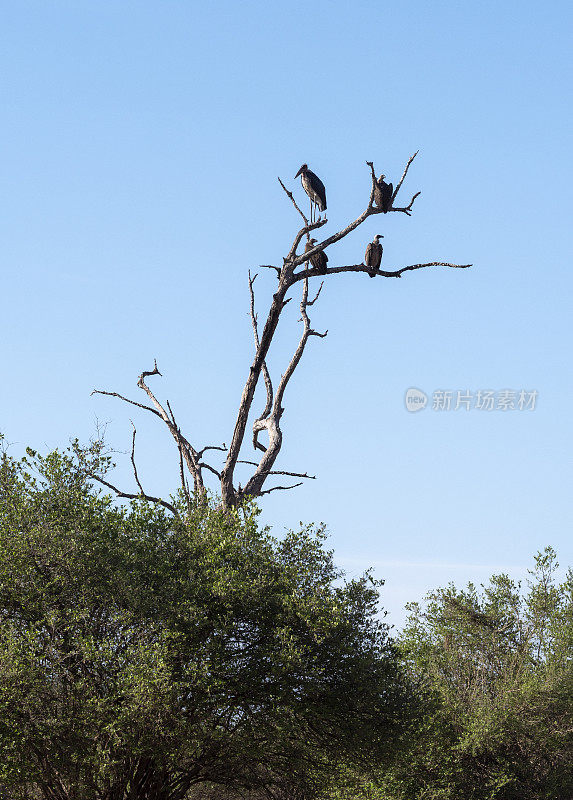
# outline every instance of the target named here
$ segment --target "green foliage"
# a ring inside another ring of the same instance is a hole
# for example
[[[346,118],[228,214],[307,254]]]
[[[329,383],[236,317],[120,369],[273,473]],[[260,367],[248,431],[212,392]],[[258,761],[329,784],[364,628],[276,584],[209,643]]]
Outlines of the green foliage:
[[[324,792],[349,765],[363,772],[385,758],[406,702],[386,628],[377,617],[378,584],[367,576],[344,583],[324,545],[324,531],[305,528],[278,541],[257,525],[257,509],[252,505],[226,513],[207,506],[190,511],[180,504],[180,518],[142,500],[122,508],[93,488],[85,473],[109,466],[98,447],[72,455],[55,453],[42,457],[32,451],[20,462],[4,454],[0,464],[0,783],[12,798],[182,800],[197,784],[308,797]]]
[[[428,800],[564,800],[573,795],[573,703],[573,575],[570,570],[562,583],[556,582],[557,559],[551,547],[538,554],[525,591],[506,575],[493,576],[481,593],[471,584],[463,592],[450,585],[429,595],[424,608],[411,603],[408,623],[399,642],[411,681],[426,704],[411,749],[403,761],[387,773],[384,783],[389,797]]]

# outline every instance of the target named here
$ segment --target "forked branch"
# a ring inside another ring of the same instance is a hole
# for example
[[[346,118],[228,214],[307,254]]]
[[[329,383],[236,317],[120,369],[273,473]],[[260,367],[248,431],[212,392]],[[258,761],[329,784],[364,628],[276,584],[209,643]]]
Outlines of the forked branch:
[[[259,449],[263,449],[263,454],[255,471],[244,487],[243,492],[244,496],[260,496],[263,492],[263,486],[267,478],[272,472],[272,468],[280,452],[283,436],[280,423],[284,409],[282,405],[286,388],[293,374],[301,359],[310,336],[326,337],[326,333],[320,334],[311,328],[307,308],[316,302],[321,290],[322,284],[313,300],[309,303],[308,296],[308,279],[303,284],[302,298],[300,303],[301,317],[303,324],[303,331],[297,347],[279,383],[271,410],[267,415],[256,420],[253,426],[253,440],[256,446],[258,442],[258,433],[263,430],[267,431],[269,439],[267,449],[259,445]]]

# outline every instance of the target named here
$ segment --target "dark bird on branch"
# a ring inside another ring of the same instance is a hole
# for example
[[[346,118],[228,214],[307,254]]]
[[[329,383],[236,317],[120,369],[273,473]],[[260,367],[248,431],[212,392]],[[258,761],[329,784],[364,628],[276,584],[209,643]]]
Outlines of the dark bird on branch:
[[[303,164],[295,176],[295,178],[301,175],[301,183],[311,202],[311,223],[313,216],[313,208],[315,204],[321,212],[326,210],[327,207],[325,187],[321,180],[309,169],[307,164]]]
[[[318,251],[309,258],[311,266],[317,268],[322,275],[326,273],[328,258],[324,251]],[[307,243],[305,247],[305,253],[311,250],[317,245],[317,239],[311,238]]]
[[[393,184],[384,182],[385,176],[383,173],[378,180],[374,193],[374,201],[377,206],[382,209],[383,213],[387,213],[392,207]]]
[[[380,266],[383,248],[380,242],[380,238],[384,238],[383,235],[376,235],[371,243],[368,244],[365,255],[365,265],[370,268],[370,278],[375,277],[376,272]]]

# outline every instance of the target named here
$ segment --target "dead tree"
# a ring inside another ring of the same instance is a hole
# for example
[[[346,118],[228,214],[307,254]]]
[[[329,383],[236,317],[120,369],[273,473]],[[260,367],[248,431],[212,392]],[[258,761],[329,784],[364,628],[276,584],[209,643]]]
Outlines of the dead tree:
[[[314,478],[305,472],[278,470],[274,468],[281,449],[283,436],[280,423],[284,410],[283,402],[287,386],[303,356],[308,340],[312,337],[326,337],[327,331],[321,334],[311,327],[309,310],[318,299],[326,277],[347,272],[364,273],[372,277],[397,278],[410,271],[437,266],[464,268],[471,266],[438,261],[413,264],[394,270],[373,269],[364,263],[326,267],[312,266],[312,255],[324,250],[347,236],[373,215],[385,212],[374,204],[377,185],[373,162],[366,162],[371,172],[370,196],[365,210],[346,227],[301,253],[297,252],[302,240],[310,241],[310,233],[328,224],[326,218],[310,222],[280,178],[279,183],[304,221],[281,265],[260,265],[276,272],[277,284],[265,322],[260,333],[255,308],[254,282],[257,276],[249,273],[250,313],[254,335],[255,353],[241,397],[230,444],[221,446],[194,447],[178,426],[169,401],[162,405],[148,385],[145,379],[160,374],[156,361],[153,370],[141,372],[137,384],[148,396],[150,404],[139,403],[114,392],[94,390],[97,394],[113,396],[147,411],[159,418],[166,426],[178,449],[181,490],[188,505],[204,502],[206,498],[205,473],[215,476],[219,484],[222,507],[235,507],[248,497],[258,497],[277,490],[290,489],[300,485],[303,479]],[[283,310],[292,297],[291,292],[299,283],[301,287],[300,305],[302,333],[293,355],[275,389],[266,362],[267,357]],[[266,401],[263,411],[253,422],[252,442],[258,460],[240,459],[257,386],[262,375],[265,387]],[[135,459],[135,431],[134,427],[131,456],[135,479],[139,492],[125,493],[94,473],[93,477],[124,498],[142,497],[161,504],[176,513],[174,505],[145,493],[138,475]],[[396,207],[395,202],[416,153],[408,161],[401,178],[393,192],[389,211],[411,215],[414,203],[420,192],[416,192],[405,207]],[[235,476],[238,463],[252,466],[252,473],[244,485],[237,484]],[[295,484],[267,486],[267,481],[277,475],[302,479]],[[311,300],[309,293],[309,280],[320,275],[323,279]],[[223,464],[215,467],[212,461],[212,452],[223,452]],[[264,430],[269,438],[265,446],[258,439]]]

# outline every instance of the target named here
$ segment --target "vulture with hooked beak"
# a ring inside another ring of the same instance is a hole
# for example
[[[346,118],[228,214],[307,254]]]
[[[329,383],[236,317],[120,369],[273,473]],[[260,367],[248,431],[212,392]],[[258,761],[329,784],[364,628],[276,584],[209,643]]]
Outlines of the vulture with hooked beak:
[[[382,209],[383,213],[387,213],[392,207],[393,184],[384,182],[385,176],[383,173],[378,180],[374,193],[374,201],[377,206]]]
[[[326,273],[328,258],[324,251],[318,251],[309,258],[311,266],[317,268],[322,275]],[[313,249],[317,245],[317,240],[311,237],[306,244],[305,249],[305,253]]]
[[[372,279],[375,275],[380,266],[383,248],[380,242],[380,238],[384,238],[383,235],[376,235],[371,243],[368,244],[365,255],[365,265],[370,268],[369,274]]]

